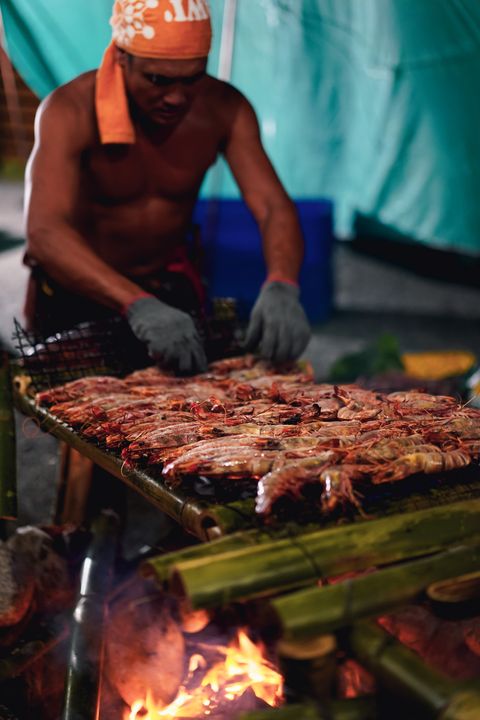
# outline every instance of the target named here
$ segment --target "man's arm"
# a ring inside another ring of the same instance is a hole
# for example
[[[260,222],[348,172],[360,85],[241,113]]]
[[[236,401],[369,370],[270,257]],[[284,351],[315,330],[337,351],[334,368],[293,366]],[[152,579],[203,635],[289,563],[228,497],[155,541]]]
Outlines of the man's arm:
[[[57,282],[72,291],[118,311],[125,307],[141,293],[141,288],[117,272],[97,256],[76,227],[76,210],[79,199],[80,167],[82,152],[88,143],[89,130],[85,127],[86,119],[72,101],[58,92],[41,105],[36,121],[36,137],[35,146],[27,167],[26,178],[26,223],[28,255],[46,271]]]
[[[261,233],[268,278],[297,282],[303,256],[303,240],[295,206],[286,193],[273,167],[262,146],[257,118],[251,106],[246,99],[239,95],[237,99],[238,106],[234,116],[225,148],[224,154],[246,202],[257,222]]]
[[[261,356],[274,362],[283,362],[295,359],[304,351],[310,337],[310,326],[299,300],[298,277],[303,257],[303,240],[296,210],[280,182],[262,146],[257,119],[251,105],[239,94],[235,111],[225,147],[225,155],[244,197],[258,224],[262,237],[264,253],[267,269],[267,277],[252,311],[246,337],[245,345],[247,350],[257,350]]]
[[[35,147],[27,168],[26,187],[26,207],[28,254],[57,282],[74,292],[125,314],[133,333],[147,346],[150,356],[162,365],[181,373],[189,374],[204,371],[207,363],[202,343],[191,317],[187,314],[169,306],[152,296],[145,296],[140,287],[116,271],[96,255],[76,226],[76,211],[79,202],[81,154],[90,142],[87,118],[82,117],[82,109],[73,107],[70,101],[54,95],[42,107],[37,118]]]

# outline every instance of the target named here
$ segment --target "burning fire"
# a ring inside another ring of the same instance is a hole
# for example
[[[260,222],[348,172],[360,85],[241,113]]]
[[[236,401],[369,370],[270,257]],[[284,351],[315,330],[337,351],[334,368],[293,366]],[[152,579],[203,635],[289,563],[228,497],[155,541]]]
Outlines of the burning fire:
[[[244,631],[239,631],[236,637],[228,647],[215,646],[208,648],[225,657],[208,670],[205,658],[199,654],[193,655],[190,660],[188,675],[175,700],[166,707],[160,707],[154,703],[150,694],[144,699],[140,699],[133,704],[130,711],[126,711],[123,720],[155,720],[159,718],[195,718],[208,717],[220,706],[240,698],[249,689],[260,699],[269,705],[275,707],[281,703],[283,696],[283,677],[265,657],[263,645],[255,645]],[[199,683],[194,682],[203,671],[203,677]]]

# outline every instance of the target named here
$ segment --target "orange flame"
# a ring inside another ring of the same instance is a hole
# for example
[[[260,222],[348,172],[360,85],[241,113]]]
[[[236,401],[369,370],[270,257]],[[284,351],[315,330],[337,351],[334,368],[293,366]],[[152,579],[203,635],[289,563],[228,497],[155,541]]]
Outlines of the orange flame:
[[[155,720],[159,718],[197,718],[208,717],[220,704],[240,698],[249,688],[257,697],[273,707],[278,706],[283,700],[283,677],[265,657],[263,647],[252,642],[244,631],[239,631],[237,636],[228,647],[214,647],[215,651],[224,656],[224,660],[217,663],[205,673],[200,683],[192,690],[186,689],[196,672],[206,669],[207,664],[205,658],[198,654],[192,656],[190,660],[188,676],[174,701],[166,707],[157,706],[148,692],[145,699],[136,701],[125,713],[124,720]]]

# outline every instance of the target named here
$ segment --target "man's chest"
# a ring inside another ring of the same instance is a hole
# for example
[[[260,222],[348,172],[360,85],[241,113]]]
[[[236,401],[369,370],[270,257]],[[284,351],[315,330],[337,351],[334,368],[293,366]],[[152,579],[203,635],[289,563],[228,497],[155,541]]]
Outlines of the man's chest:
[[[112,205],[132,202],[147,196],[156,196],[175,201],[182,201],[197,193],[206,171],[214,163],[219,151],[220,141],[211,133],[182,134],[173,140],[156,144],[139,135],[135,145],[97,147],[85,155],[83,171],[86,188],[91,199],[101,204]]]

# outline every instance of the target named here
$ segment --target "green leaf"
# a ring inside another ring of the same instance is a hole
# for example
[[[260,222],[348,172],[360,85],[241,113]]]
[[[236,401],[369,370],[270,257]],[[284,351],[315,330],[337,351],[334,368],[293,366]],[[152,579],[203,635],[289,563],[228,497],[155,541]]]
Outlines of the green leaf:
[[[385,333],[377,341],[362,351],[344,356],[335,362],[331,368],[328,378],[329,382],[349,382],[354,381],[360,376],[370,376],[385,372],[389,370],[404,370],[399,344],[397,338],[391,334]]]

